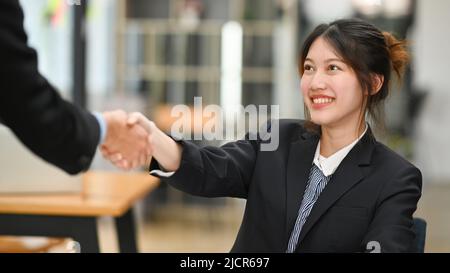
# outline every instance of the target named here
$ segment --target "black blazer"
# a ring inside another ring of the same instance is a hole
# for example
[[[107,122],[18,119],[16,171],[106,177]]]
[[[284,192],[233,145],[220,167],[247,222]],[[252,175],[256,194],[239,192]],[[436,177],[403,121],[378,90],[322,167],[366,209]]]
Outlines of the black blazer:
[[[189,142],[179,141],[183,146],[182,158],[180,168],[171,177],[162,179],[178,189],[196,195],[208,197],[230,196],[247,199],[243,221],[231,252],[285,252],[303,196],[319,136],[308,132],[300,120],[278,120],[280,136],[279,147],[274,151],[259,151],[260,140],[249,140],[249,133],[244,140],[228,143],[221,147],[207,147],[201,148]],[[297,252],[361,252],[371,250],[369,242],[374,241],[379,243],[383,252],[410,252],[415,235],[412,229],[412,217],[421,194],[421,173],[416,167],[374,139],[369,127],[367,132],[348,154],[335,172],[315,204],[300,234]],[[158,164],[154,159],[149,166],[151,170],[159,168]]]
[[[88,168],[95,153],[99,139],[100,129],[97,121],[94,116],[82,109],[63,100],[56,91],[38,71],[37,56],[35,51],[27,46],[27,38],[23,25],[23,14],[18,0],[0,0],[0,122],[11,128],[18,138],[32,151],[47,161],[61,168],[70,173],[77,173]]]

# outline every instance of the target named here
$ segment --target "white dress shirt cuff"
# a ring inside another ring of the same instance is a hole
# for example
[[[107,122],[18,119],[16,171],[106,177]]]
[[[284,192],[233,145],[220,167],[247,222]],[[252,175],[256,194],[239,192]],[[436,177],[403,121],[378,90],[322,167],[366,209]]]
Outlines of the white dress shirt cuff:
[[[166,177],[166,178],[170,177],[175,173],[174,171],[170,172],[166,172],[161,170],[155,169],[153,171],[152,169],[149,173],[152,175],[154,174],[161,177]]]

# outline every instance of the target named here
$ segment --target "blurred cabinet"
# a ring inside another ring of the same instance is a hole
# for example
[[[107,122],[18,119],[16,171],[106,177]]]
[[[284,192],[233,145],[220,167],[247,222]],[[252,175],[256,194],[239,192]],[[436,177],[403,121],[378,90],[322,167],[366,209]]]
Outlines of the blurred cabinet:
[[[170,104],[193,104],[193,96],[202,96],[204,104],[220,104],[220,79],[221,33],[223,24],[231,20],[238,21],[243,27],[243,43],[242,100],[243,104],[263,104],[270,105],[272,97],[273,69],[273,36],[277,13],[275,1],[269,0],[206,0],[202,1],[168,0],[130,0],[118,2],[117,38],[116,75],[116,82],[119,92],[142,94],[148,98],[148,108],[152,109],[155,104],[165,103]],[[151,116],[155,113],[147,113]]]

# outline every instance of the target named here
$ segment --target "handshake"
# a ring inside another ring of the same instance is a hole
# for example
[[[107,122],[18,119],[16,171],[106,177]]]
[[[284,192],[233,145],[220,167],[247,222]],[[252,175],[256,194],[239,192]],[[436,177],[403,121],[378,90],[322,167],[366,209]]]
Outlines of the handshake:
[[[181,159],[181,153],[182,149],[180,145],[156,127],[154,123],[146,118],[143,114],[136,112],[128,114],[120,109],[115,111],[104,112],[103,116],[107,126],[107,130],[104,139],[99,148],[104,158],[110,161],[117,167],[124,170],[128,170],[149,164],[152,157],[158,160],[161,168],[168,171],[175,171],[179,166]]]

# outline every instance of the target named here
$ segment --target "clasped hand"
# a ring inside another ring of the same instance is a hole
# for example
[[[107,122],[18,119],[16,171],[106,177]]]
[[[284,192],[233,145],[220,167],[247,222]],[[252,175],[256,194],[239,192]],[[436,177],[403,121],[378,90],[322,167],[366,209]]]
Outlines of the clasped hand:
[[[103,112],[103,116],[107,125],[107,131],[103,142],[99,148],[104,158],[110,161],[119,168],[124,170],[128,170],[148,164],[150,162],[152,155],[152,146],[151,135],[154,124],[143,115],[137,112],[129,114],[121,110]]]

